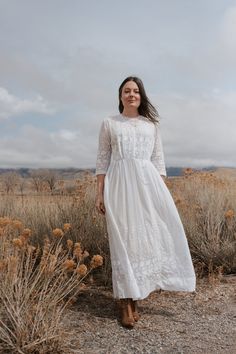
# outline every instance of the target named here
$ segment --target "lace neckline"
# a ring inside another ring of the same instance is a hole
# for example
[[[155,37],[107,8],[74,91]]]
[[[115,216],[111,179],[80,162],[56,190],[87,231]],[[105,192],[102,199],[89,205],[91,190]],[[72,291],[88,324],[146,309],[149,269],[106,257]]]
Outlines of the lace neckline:
[[[141,118],[141,115],[139,115],[135,117],[130,117],[126,116],[121,113],[120,114],[120,115],[123,119],[128,120],[137,120]]]

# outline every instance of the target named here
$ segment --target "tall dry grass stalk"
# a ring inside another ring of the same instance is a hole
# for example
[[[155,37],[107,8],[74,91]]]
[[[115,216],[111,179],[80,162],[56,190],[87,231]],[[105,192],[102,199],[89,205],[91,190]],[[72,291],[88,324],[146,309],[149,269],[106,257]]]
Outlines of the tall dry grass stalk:
[[[99,255],[94,256],[89,261],[89,253],[82,249],[80,242],[75,243],[67,238],[66,247],[63,247],[62,240],[71,227],[69,223],[65,224],[63,229],[57,228],[51,231],[52,239],[46,238],[42,247],[34,247],[30,242],[32,231],[24,226],[21,221],[1,216],[0,223],[0,340],[4,345],[4,350],[8,350],[12,353],[67,353],[69,344],[68,337],[63,327],[62,322],[65,311],[72,298],[79,292],[84,278],[94,269],[102,264],[104,259]]]

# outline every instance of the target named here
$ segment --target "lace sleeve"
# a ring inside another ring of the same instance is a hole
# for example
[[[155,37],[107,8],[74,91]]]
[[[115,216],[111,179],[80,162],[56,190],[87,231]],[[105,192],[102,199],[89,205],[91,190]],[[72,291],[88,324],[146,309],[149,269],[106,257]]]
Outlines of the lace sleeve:
[[[98,147],[96,164],[96,168],[95,175],[102,174],[106,174],[108,168],[110,163],[111,155],[111,141],[109,129],[108,122],[105,118],[101,125],[99,135]]]
[[[161,175],[167,176],[165,165],[165,164],[162,141],[161,136],[160,129],[159,125],[155,124],[155,139],[153,151],[151,156],[151,160],[154,165]]]

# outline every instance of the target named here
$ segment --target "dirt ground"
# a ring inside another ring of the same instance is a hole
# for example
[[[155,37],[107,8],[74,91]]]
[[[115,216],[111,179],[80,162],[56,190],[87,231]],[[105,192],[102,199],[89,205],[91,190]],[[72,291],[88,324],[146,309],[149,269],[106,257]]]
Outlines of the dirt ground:
[[[142,317],[133,330],[125,329],[119,323],[116,303],[113,299],[111,290],[100,287],[89,287],[79,294],[75,303],[68,311],[65,321],[67,327],[74,330],[75,334],[72,345],[71,353],[102,354],[136,354],[140,353],[197,354],[215,354],[236,353],[236,276],[224,276],[219,280],[212,282],[205,278],[197,281],[196,293],[160,291],[154,292],[146,299],[139,302],[139,308]]]

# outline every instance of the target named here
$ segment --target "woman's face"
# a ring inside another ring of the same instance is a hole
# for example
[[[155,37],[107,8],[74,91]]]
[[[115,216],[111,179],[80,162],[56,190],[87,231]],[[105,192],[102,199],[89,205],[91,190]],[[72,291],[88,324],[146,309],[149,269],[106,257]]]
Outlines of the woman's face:
[[[124,109],[129,109],[132,107],[138,109],[141,103],[141,98],[138,85],[133,81],[129,81],[123,86],[121,94],[121,100],[124,107]]]

